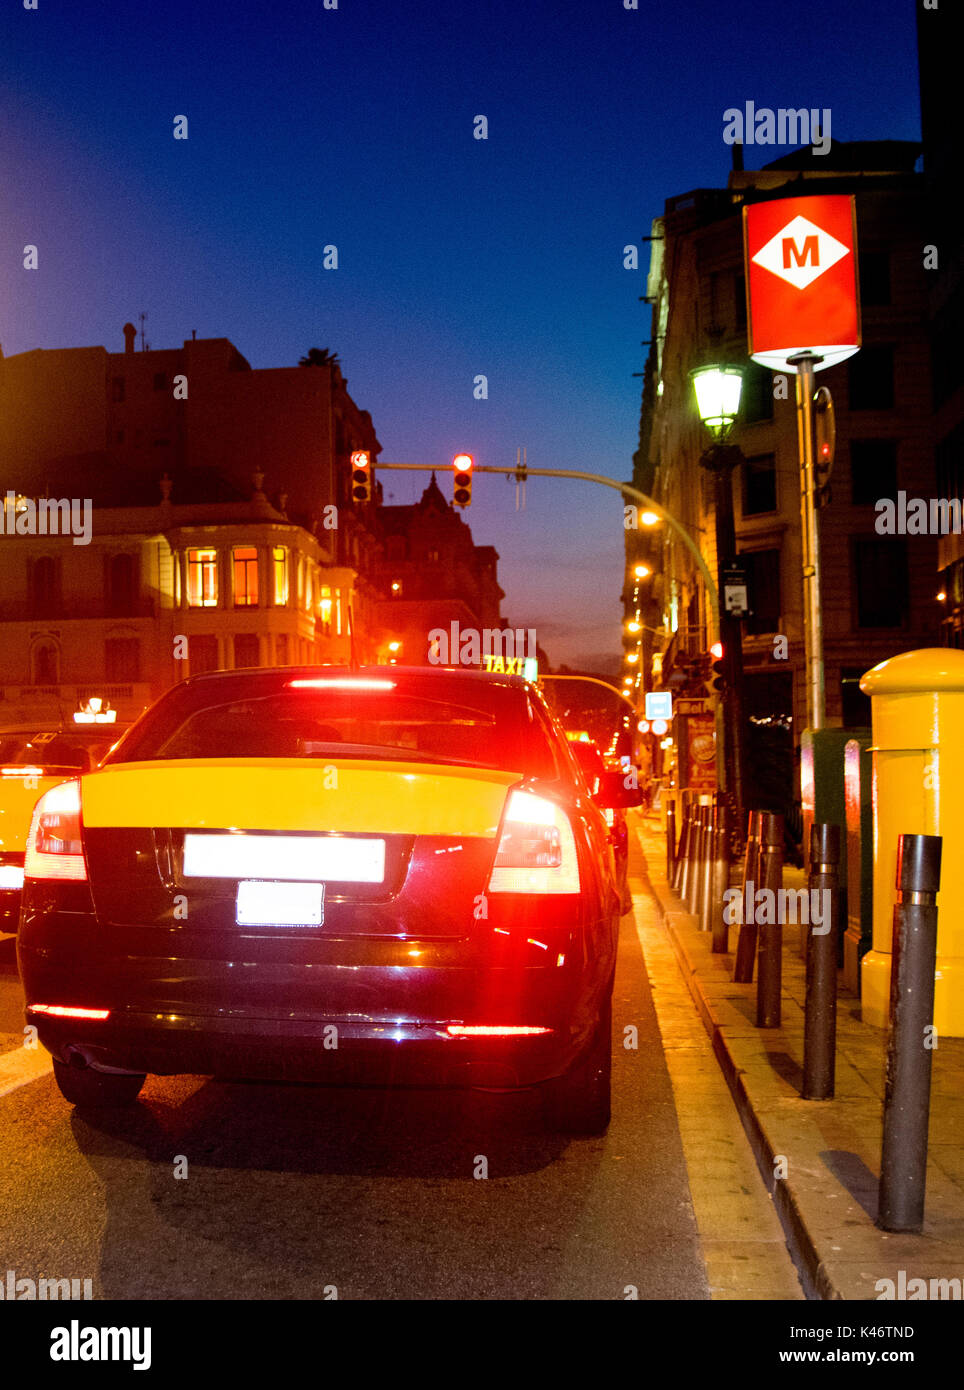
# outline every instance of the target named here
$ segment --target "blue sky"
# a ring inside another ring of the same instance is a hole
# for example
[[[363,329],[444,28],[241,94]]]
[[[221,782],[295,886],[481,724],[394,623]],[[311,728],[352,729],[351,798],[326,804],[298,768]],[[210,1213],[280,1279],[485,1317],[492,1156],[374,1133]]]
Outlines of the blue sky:
[[[731,155],[722,138],[724,109],[734,105],[830,107],[834,139],[920,138],[913,1],[818,0],[804,12],[758,3],[623,6],[622,0],[424,3],[408,0],[266,3],[132,5],[128,0],[45,1],[29,12],[10,1],[0,17],[0,342],[5,353],[91,344],[122,350],[122,324],[147,311],[147,340],[156,348],[176,346],[191,335],[229,337],[256,368],[294,364],[310,345],[337,350],[354,399],[372,414],[387,460],[449,464],[453,452],[467,448],[479,463],[510,467],[523,443],[531,466],[582,469],[627,479],[637,438],[640,380],[651,324],[644,304],[646,251],[638,273],[623,269],[622,248],[646,235],[667,198],[695,187],[724,185]],[[623,546],[619,495],[585,484],[531,479],[526,510],[516,512],[512,484],[480,475],[467,518],[478,542],[497,545],[505,614],[515,626],[535,627],[553,662],[592,664],[618,655]],[[411,502],[428,475],[384,474],[385,493]],[[22,270],[22,246],[39,247],[40,269]],[[173,118],[188,116],[189,140],[173,140]],[[338,246],[339,269],[322,268],[325,245]],[[488,376],[488,400],[473,399],[473,378]],[[488,118],[488,140],[473,139],[473,119]],[[749,166],[785,151],[747,150]]]

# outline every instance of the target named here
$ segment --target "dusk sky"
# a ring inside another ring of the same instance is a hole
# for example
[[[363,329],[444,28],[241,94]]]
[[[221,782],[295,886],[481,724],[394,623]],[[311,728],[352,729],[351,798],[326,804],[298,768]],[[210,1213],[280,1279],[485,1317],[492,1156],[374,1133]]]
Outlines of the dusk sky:
[[[0,334],[4,353],[99,344],[122,351],[122,324],[146,310],[146,338],[153,348],[173,348],[192,335],[230,338],[255,368],[293,365],[312,345],[338,352],[353,398],[372,415],[386,460],[437,464],[448,496],[451,455],[467,448],[480,464],[514,467],[517,446],[527,445],[529,464],[630,476],[649,311],[642,303],[649,250],[641,241],[668,198],[695,187],[724,186],[730,165],[722,112],[733,105],[831,108],[834,140],[920,138],[912,0],[820,0],[804,9],[761,3],[624,6],[623,0],[480,0],[480,4],[376,0],[276,4],[41,0],[35,12],[9,0],[0,16]],[[526,510],[516,512],[514,486],[500,478],[479,476],[467,517],[477,542],[497,546],[507,619],[535,629],[552,662],[603,666],[619,659],[623,560],[622,512],[619,495],[586,484],[532,479]],[[409,503],[423,490],[429,475],[383,474],[386,499]],[[787,152],[773,147],[745,152],[749,169]],[[623,246],[640,245],[640,270],[623,269]],[[23,246],[38,245],[39,270],[23,270]],[[339,269],[323,269],[324,245],[338,246]],[[473,378],[488,376],[488,400],[473,399]],[[189,139],[172,138],[177,115],[188,117]],[[488,119],[488,140],[473,139],[474,117]]]

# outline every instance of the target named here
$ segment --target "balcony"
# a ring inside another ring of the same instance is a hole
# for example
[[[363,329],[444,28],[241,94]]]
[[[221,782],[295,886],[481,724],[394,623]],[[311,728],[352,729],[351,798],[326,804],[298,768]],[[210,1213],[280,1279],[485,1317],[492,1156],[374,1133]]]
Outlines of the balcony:
[[[83,684],[38,685],[20,684],[0,687],[0,723],[16,722],[24,708],[29,708],[31,718],[49,707],[50,714],[59,714],[68,720],[81,701],[97,696],[104,698],[118,711],[120,721],[131,718],[156,696],[149,682],[139,681],[126,683],[90,682]]]
[[[114,620],[138,618],[155,618],[157,614],[157,603],[153,597],[140,597],[124,603],[110,603],[100,600],[0,600],[0,621],[31,621],[56,622],[76,620]]]

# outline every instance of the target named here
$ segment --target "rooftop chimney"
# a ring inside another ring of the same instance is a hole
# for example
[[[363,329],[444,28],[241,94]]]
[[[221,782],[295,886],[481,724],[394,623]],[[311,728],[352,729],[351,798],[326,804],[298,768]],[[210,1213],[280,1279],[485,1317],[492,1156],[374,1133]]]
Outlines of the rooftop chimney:
[[[137,330],[133,324],[129,322],[124,325],[123,331],[125,340],[125,353],[129,354],[133,354],[135,350],[134,346],[136,337]]]
[[[732,170],[735,172],[740,172],[744,170],[744,154],[742,142],[736,140],[731,147],[732,163]]]

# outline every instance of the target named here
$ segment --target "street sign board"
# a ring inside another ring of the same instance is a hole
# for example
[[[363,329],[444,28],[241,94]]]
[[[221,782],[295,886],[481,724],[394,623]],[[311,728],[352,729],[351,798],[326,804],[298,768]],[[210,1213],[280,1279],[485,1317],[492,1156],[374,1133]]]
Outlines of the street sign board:
[[[671,721],[673,717],[673,697],[671,691],[651,691],[645,693],[645,718],[650,721],[655,720]]]
[[[725,569],[722,576],[724,607],[725,612],[736,618],[740,618],[749,614],[747,579],[745,571],[737,567]]]
[[[680,716],[686,716],[701,715],[707,712],[707,702],[701,698],[693,697],[678,697],[676,701],[676,714]]]
[[[851,195],[836,194],[771,200],[744,206],[743,213],[749,352],[751,359],[772,370],[796,372],[786,359],[807,350],[824,359],[813,367],[817,371],[845,360],[859,349],[861,339],[857,273],[857,253],[854,199]]]

